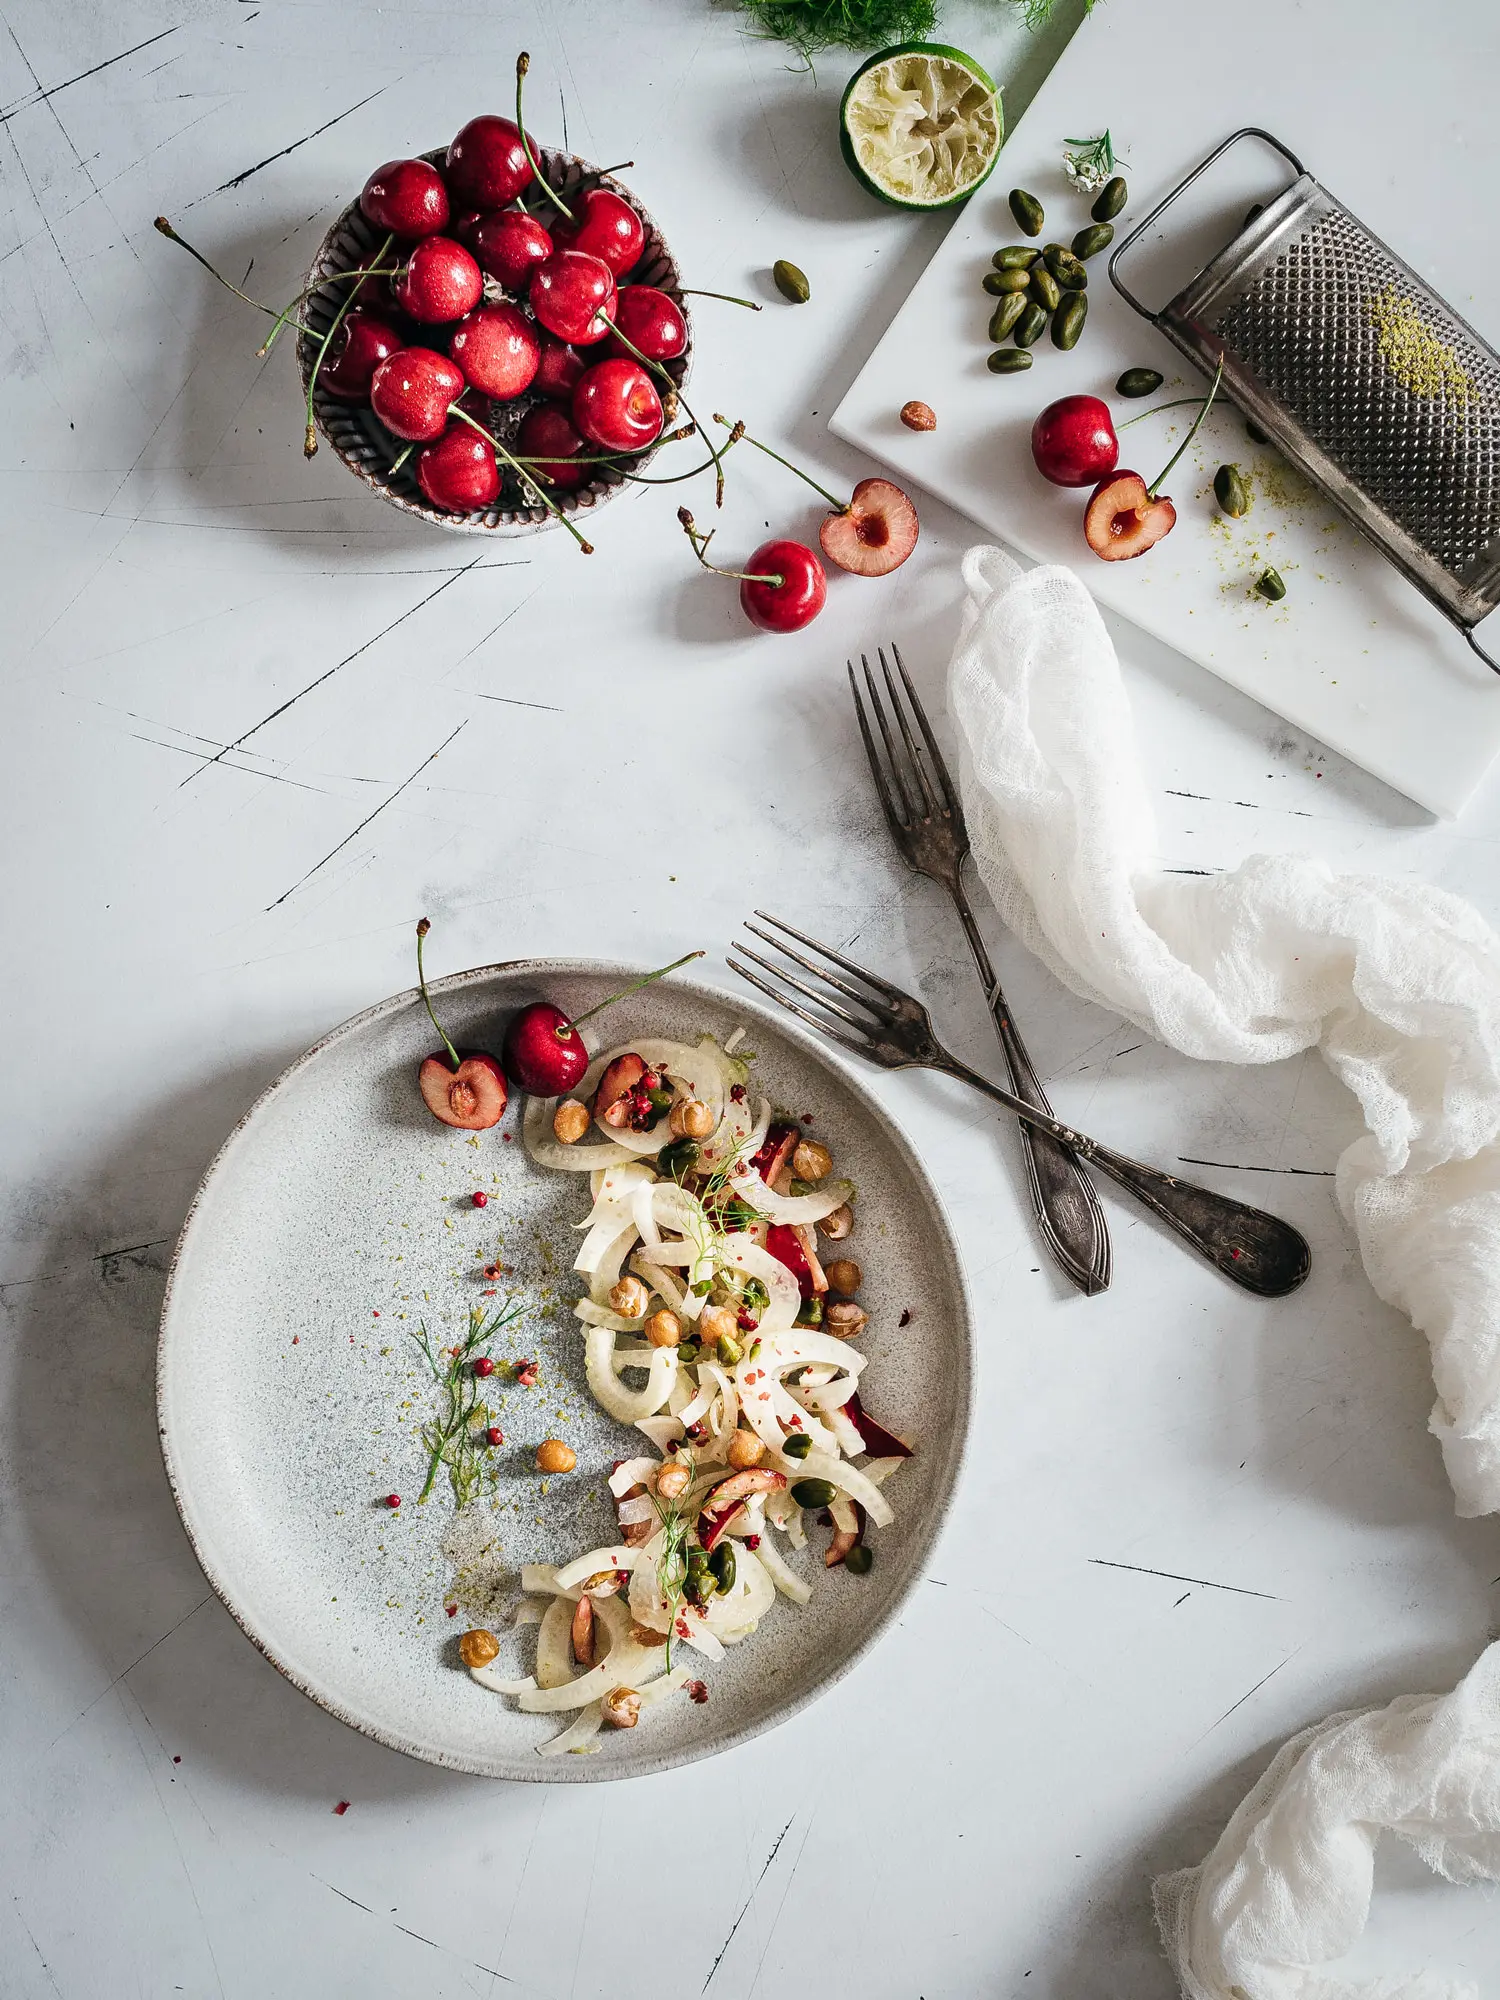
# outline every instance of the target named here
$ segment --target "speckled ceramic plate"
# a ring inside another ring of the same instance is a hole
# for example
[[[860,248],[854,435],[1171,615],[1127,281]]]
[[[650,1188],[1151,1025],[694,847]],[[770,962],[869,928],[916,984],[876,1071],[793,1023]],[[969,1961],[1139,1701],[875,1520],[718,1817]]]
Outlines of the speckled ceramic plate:
[[[415,1070],[435,1039],[416,993],[399,994],[345,1023],[293,1064],[263,1095],[225,1143],[195,1198],[174,1257],[162,1317],[158,1377],[159,1423],[168,1478],[205,1574],[247,1634],[285,1676],[340,1719],[404,1752],[439,1764],[510,1779],[578,1782],[645,1774],[721,1751],[782,1719],[842,1675],[885,1629],[918,1578],[957,1479],[971,1405],[971,1332],[955,1246],[936,1194],[908,1143],[843,1062],[758,1007],[677,976],[624,1002],[596,1026],[612,1043],[646,1035],[691,1039],[746,1024],[760,1086],[777,1107],[807,1113],[858,1191],[855,1250],[866,1272],[865,1403],[918,1449],[889,1487],[897,1521],[872,1535],[876,1564],[864,1578],[825,1569],[815,1548],[794,1559],[815,1581],[806,1609],[779,1599],[755,1635],[703,1670],[709,1701],[672,1700],[586,1756],[539,1759],[535,1749],[560,1726],[478,1686],[457,1664],[456,1633],[477,1622],[502,1630],[501,1666],[529,1672],[536,1627],[510,1632],[501,1623],[523,1561],[562,1561],[616,1537],[605,1477],[643,1442],[597,1409],[584,1383],[571,1245],[589,1202],[587,1177],[536,1168],[521,1147],[515,1098],[501,1127],[473,1136],[437,1124],[418,1098]],[[418,1434],[436,1393],[411,1337],[423,1320],[439,1343],[456,1339],[489,1283],[515,1292],[527,1310],[497,1351],[541,1360],[539,1388],[502,1387],[493,1495],[457,1517],[445,1482],[419,1507],[425,1456]],[[530,961],[465,972],[435,985],[439,1014],[459,1046],[499,1048],[505,1017],[542,994],[576,1014],[630,979],[627,967]],[[562,1435],[578,1450],[578,1470],[540,1492],[531,1454],[546,1435]],[[507,1274],[489,1282],[481,1268],[498,1259]]]

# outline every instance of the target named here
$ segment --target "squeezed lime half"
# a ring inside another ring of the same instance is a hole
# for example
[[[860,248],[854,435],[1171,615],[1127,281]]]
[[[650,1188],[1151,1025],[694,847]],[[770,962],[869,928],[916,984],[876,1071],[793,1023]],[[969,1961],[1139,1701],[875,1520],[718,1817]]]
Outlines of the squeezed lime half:
[[[976,60],[951,46],[909,42],[873,55],[855,74],[846,89],[840,107],[841,145],[847,163],[858,180],[871,192],[892,205],[916,211],[946,207],[966,199],[991,173],[1003,142],[1004,127],[999,90]]]

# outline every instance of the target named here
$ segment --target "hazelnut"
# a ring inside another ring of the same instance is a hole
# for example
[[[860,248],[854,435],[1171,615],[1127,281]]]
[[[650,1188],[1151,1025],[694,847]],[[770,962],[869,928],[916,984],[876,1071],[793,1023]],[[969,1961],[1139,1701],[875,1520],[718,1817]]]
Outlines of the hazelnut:
[[[500,1650],[499,1644],[493,1633],[487,1629],[477,1628],[465,1632],[460,1638],[458,1644],[459,1655],[464,1665],[470,1668],[485,1666],[497,1658]]]
[[[586,1594],[592,1597],[606,1597],[616,1595],[628,1580],[627,1572],[612,1569],[594,1573],[586,1579],[582,1587]]]
[[[579,1666],[586,1669],[593,1666],[595,1660],[593,1603],[585,1593],[578,1601],[574,1608],[570,1634],[574,1658]]]
[[[650,1294],[647,1287],[638,1277],[626,1275],[619,1280],[608,1295],[611,1308],[625,1318],[639,1319],[647,1312]]]
[[[669,1116],[669,1128],[674,1137],[700,1140],[709,1137],[715,1128],[715,1120],[709,1107],[701,1101],[690,1098],[674,1103]]]
[[[792,1169],[795,1176],[806,1182],[814,1182],[824,1179],[832,1169],[832,1158],[827,1149],[818,1141],[803,1138],[796,1146],[792,1155]]]
[[[561,1144],[571,1145],[579,1141],[587,1132],[592,1119],[586,1106],[576,1100],[568,1099],[559,1103],[554,1111],[552,1123],[554,1135]]]
[[[751,1430],[739,1429],[733,1434],[728,1447],[728,1462],[734,1468],[743,1470],[757,1465],[765,1455],[766,1447],[762,1439]]]
[[[697,1324],[699,1340],[706,1345],[717,1345],[719,1341],[726,1338],[733,1341],[738,1329],[737,1315],[732,1308],[720,1305],[706,1307],[700,1314]]]
[[[825,1307],[823,1324],[824,1330],[838,1337],[848,1339],[859,1335],[868,1323],[868,1316],[858,1304],[851,1300],[841,1300]]]
[[[825,1266],[825,1273],[830,1288],[840,1294],[851,1295],[860,1289],[863,1279],[862,1269],[853,1259],[841,1258],[832,1261]]]
[[[832,1241],[842,1240],[851,1234],[854,1226],[853,1211],[847,1203],[829,1212],[817,1225],[822,1234]]]
[[[681,1322],[673,1311],[664,1308],[651,1315],[646,1322],[643,1330],[651,1345],[658,1348],[669,1348],[678,1346],[682,1336]]]
[[[666,1646],[668,1634],[633,1622],[629,1629],[629,1637],[636,1645],[649,1647]]]
[[[928,404],[918,400],[910,400],[903,405],[899,414],[900,420],[905,427],[915,432],[930,432],[936,428],[936,416]]]
[[[603,1697],[601,1706],[604,1721],[615,1728],[633,1728],[639,1720],[641,1701],[639,1693],[627,1687],[618,1687]]]
[[[537,1448],[535,1459],[538,1470],[546,1474],[558,1474],[570,1472],[575,1468],[577,1461],[575,1451],[562,1441],[552,1437],[543,1441]]]
[[[690,1483],[691,1475],[688,1466],[677,1460],[669,1460],[658,1470],[655,1483],[658,1495],[666,1499],[673,1499],[681,1495]]]

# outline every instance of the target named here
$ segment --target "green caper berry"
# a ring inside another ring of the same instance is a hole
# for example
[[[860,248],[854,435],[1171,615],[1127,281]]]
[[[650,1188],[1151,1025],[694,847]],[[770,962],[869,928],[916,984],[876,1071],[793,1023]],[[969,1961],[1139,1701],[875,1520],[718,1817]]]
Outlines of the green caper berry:
[[[992,264],[995,270],[1001,272],[1009,270],[1030,268],[1037,260],[1040,254],[1037,249],[1025,246],[1008,246],[995,252],[992,258]]]
[[[1054,311],[1061,302],[1062,292],[1053,275],[1043,264],[1039,263],[1029,274],[1029,290],[1034,301],[1048,311]]]
[[[982,289],[991,296],[1001,296],[1007,294],[1011,288],[1002,281],[1004,274],[992,270],[984,275],[982,281]]]
[[[1000,299],[990,320],[988,331],[991,342],[998,344],[1009,335],[1025,311],[1027,302],[1025,294],[1021,292],[1011,292]]]
[[[814,1447],[809,1436],[793,1434],[785,1438],[782,1448],[787,1457],[800,1460],[808,1456]]]
[[[1029,348],[1039,339],[1047,324],[1048,314],[1042,306],[1030,302],[1017,322],[1013,336],[1017,348]]]
[[[685,1340],[679,1343],[676,1350],[679,1363],[692,1366],[699,1358],[700,1350],[697,1341]]]
[[[830,1505],[836,1494],[836,1487],[826,1479],[813,1477],[801,1479],[793,1484],[790,1490],[792,1499],[802,1508],[825,1508]]]
[[[809,281],[801,270],[787,260],[778,260],[773,266],[772,273],[773,279],[782,296],[792,303],[807,303],[810,297]]]
[[[1067,247],[1060,244],[1048,244],[1043,251],[1043,260],[1060,286],[1066,289],[1086,289],[1088,281],[1087,273],[1082,263]]]
[[[1255,590],[1260,596],[1270,602],[1278,602],[1286,596],[1286,586],[1278,571],[1268,567],[1256,581]]]
[[[1141,398],[1151,394],[1161,387],[1164,378],[1160,372],[1150,368],[1131,368],[1123,372],[1117,380],[1115,387],[1118,394],[1127,398]]]
[[[694,1171],[700,1158],[701,1148],[693,1139],[683,1138],[674,1141],[663,1147],[657,1158],[658,1172],[664,1176],[673,1178]]]
[[[1107,248],[1113,239],[1114,229],[1109,222],[1094,224],[1078,232],[1071,241],[1071,252],[1082,261]]]
[[[873,1551],[861,1542],[849,1550],[844,1557],[844,1567],[852,1573],[861,1576],[869,1573],[873,1565]]]
[[[725,1594],[734,1588],[736,1577],[736,1561],[734,1547],[728,1539],[719,1541],[709,1558],[709,1566],[719,1590]]]
[[[1069,292],[1052,319],[1051,335],[1054,345],[1062,351],[1071,350],[1077,343],[1083,329],[1088,309],[1088,298],[1083,292]]]
[[[1236,464],[1226,464],[1219,467],[1214,477],[1213,488],[1217,504],[1222,513],[1231,518],[1241,518],[1250,511],[1252,501],[1251,490]]]
[[[1123,177],[1116,175],[1107,181],[1091,207],[1090,214],[1095,222],[1103,223],[1112,221],[1125,206],[1128,196],[1127,184]]]
[[[1010,210],[1017,224],[1026,235],[1035,237],[1040,234],[1044,224],[1045,212],[1040,201],[1024,189],[1011,189],[1008,199]]]
[[[1033,357],[1028,349],[1011,347],[995,350],[987,359],[987,368],[994,373],[1005,373],[1020,372],[1032,366]]]
[[[992,273],[993,284],[986,280],[986,288],[998,295],[1025,291],[1031,274],[1028,269],[1018,267]]]

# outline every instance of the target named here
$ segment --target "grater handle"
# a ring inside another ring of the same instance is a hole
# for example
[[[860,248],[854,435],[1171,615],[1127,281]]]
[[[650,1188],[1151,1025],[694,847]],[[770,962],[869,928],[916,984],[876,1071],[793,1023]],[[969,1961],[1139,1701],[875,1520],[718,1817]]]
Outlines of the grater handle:
[[[1479,643],[1473,627],[1465,627],[1465,637],[1470,647],[1485,664],[1496,674],[1500,674],[1500,661],[1495,658]]]
[[[1115,250],[1107,267],[1110,280],[1115,289],[1138,314],[1156,326],[1162,316],[1142,304],[1127,288],[1118,275],[1116,267],[1126,252],[1152,223],[1235,144],[1244,138],[1259,138],[1282,155],[1300,177],[1306,172],[1301,162],[1284,144],[1263,128],[1243,127],[1231,134],[1193,169],[1132,229]]]

